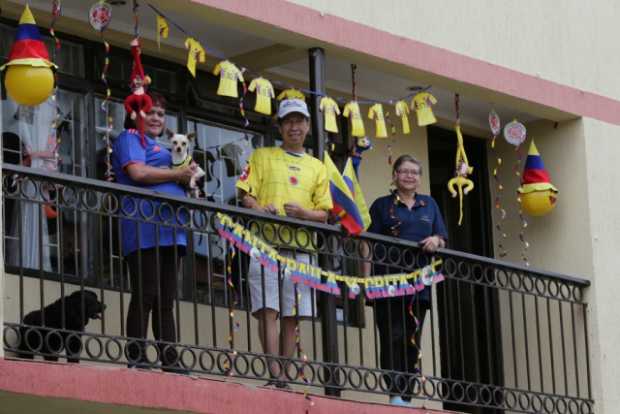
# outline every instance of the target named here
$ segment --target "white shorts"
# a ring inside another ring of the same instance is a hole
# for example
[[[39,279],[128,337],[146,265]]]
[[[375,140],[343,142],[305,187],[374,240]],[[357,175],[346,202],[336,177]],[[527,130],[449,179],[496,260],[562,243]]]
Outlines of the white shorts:
[[[267,268],[263,268],[258,260],[251,258],[248,273],[248,277],[251,299],[252,314],[267,307],[280,313],[281,317],[290,317],[296,315],[300,317],[310,317],[317,314],[315,294],[309,286],[302,284],[295,284],[281,271],[282,286],[280,290],[278,286],[278,271],[272,272]],[[299,262],[310,264],[310,254],[283,250],[278,253],[283,256],[294,258]],[[265,292],[263,297],[263,275]],[[282,292],[282,299],[280,302],[279,293]],[[295,295],[297,291],[298,296],[296,301]],[[297,305],[297,312],[294,311]]]

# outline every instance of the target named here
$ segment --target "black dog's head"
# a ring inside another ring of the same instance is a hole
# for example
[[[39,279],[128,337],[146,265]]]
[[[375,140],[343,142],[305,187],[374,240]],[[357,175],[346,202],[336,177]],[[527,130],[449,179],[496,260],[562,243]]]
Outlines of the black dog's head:
[[[101,313],[105,310],[106,305],[99,301],[96,293],[88,290],[81,290],[73,293],[65,298],[65,310],[66,308],[68,318],[79,325],[86,326],[90,319],[101,319]],[[84,319],[82,322],[82,315]]]

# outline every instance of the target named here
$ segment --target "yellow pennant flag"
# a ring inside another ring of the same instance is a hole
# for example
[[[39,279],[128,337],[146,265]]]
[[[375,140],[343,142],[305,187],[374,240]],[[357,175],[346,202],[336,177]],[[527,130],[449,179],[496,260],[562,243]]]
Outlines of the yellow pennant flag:
[[[169,27],[167,22],[164,17],[163,17],[159,15],[156,16],[157,26],[157,40],[158,48],[160,48],[160,38],[162,38],[167,39],[169,35]]]
[[[343,173],[343,177],[346,183],[349,187],[353,196],[354,201],[357,206],[360,216],[363,222],[363,229],[367,230],[371,223],[371,219],[367,205],[360,185],[355,172],[351,158],[349,158],[345,166]]]
[[[206,53],[204,49],[199,42],[192,38],[188,37],[185,42],[185,46],[188,51],[188,57],[186,66],[194,78],[196,75],[196,68],[197,62],[204,63],[206,60]]]

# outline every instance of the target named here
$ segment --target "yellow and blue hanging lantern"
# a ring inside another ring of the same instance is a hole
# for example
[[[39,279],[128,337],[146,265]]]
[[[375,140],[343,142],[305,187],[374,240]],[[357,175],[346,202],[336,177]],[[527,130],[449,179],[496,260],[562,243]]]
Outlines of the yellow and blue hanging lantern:
[[[549,174],[545,168],[542,158],[533,140],[530,145],[526,162],[522,176],[521,185],[518,190],[520,196],[522,209],[528,214],[532,216],[542,216],[552,211],[555,207],[557,200],[558,189],[551,183]]]
[[[50,95],[54,87],[54,75],[52,69],[57,67],[49,59],[48,50],[41,37],[33,15],[27,4],[20,19],[15,38],[9,56],[8,61],[0,70],[6,70],[5,85],[8,95],[19,104],[23,105],[34,106],[44,102]]]

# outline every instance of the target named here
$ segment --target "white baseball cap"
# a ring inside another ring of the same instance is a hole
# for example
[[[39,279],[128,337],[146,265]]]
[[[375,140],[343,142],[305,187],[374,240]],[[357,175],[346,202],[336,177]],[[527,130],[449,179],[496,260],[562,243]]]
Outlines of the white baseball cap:
[[[280,104],[277,115],[278,119],[282,119],[288,115],[292,113],[299,113],[303,115],[307,118],[310,118],[310,114],[308,110],[307,104],[301,99],[283,99]]]

